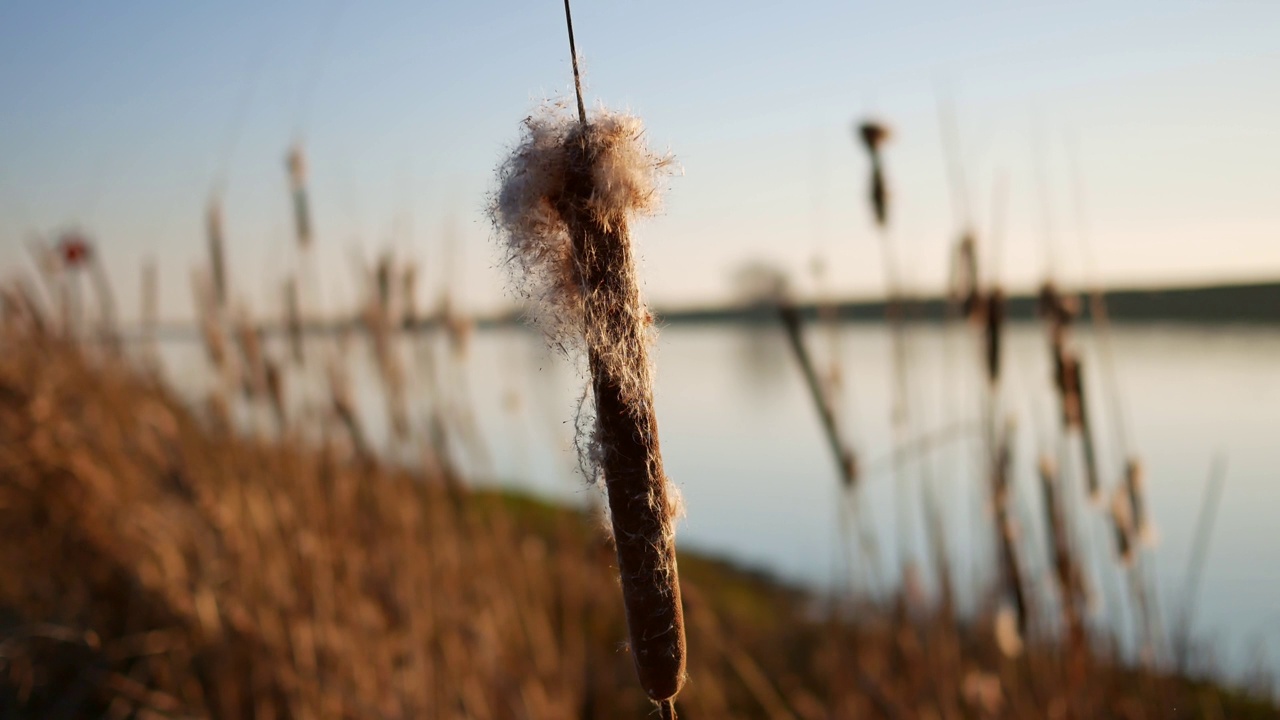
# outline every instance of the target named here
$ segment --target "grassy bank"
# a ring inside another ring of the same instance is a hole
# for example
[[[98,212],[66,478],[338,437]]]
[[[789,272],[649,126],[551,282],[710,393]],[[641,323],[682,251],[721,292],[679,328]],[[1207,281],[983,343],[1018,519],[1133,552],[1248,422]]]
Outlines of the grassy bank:
[[[473,490],[451,473],[390,467],[357,452],[339,424],[323,423],[316,437],[246,438],[230,432],[210,414],[187,407],[154,376],[108,353],[91,351],[38,329],[27,317],[9,317],[0,337],[0,718],[640,718],[653,711],[634,679],[611,550],[596,519],[523,497]],[[838,607],[711,558],[680,556],[689,639],[689,682],[678,701],[683,718],[1277,717],[1275,707],[1214,685],[1115,666],[1097,644],[1082,664],[1068,663],[1053,644],[1031,644],[1016,656],[1000,652],[986,618],[963,624],[922,602],[900,599],[886,607]]]

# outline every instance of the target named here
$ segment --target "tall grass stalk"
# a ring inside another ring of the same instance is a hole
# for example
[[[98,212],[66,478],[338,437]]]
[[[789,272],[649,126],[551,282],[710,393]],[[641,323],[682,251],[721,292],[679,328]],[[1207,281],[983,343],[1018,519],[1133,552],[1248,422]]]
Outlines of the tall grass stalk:
[[[835,413],[803,339],[802,319],[794,304],[784,301],[777,307],[788,339],[788,343],[802,371],[811,401],[818,413],[828,447],[836,464],[843,488],[847,491],[854,490],[858,477],[857,455],[847,444],[841,435]]]
[[[311,216],[307,190],[307,163],[304,149],[300,143],[291,147],[286,157],[286,169],[288,173],[294,220],[295,232],[298,247],[304,250],[310,247],[312,240],[312,231]]]
[[[842,544],[847,544],[848,522],[851,518],[858,526],[852,530],[856,534],[863,562],[868,563],[870,587],[879,587],[881,579],[880,560],[872,530],[860,512],[862,507],[856,495],[858,489],[859,469],[856,453],[848,444],[841,432],[831,399],[819,376],[804,339],[800,311],[786,298],[779,300],[778,309],[788,340],[788,344],[800,367],[812,402],[818,413],[828,448],[835,463],[841,484],[840,491],[843,497],[840,515]]]
[[[906,444],[909,425],[908,365],[907,344],[903,300],[894,250],[890,242],[888,222],[889,212],[889,193],[885,177],[882,150],[891,134],[887,126],[874,121],[866,121],[856,126],[856,135],[867,152],[870,162],[870,175],[868,197],[877,229],[880,235],[886,293],[886,320],[890,329],[891,355],[893,372],[891,421],[895,449]],[[904,576],[913,563],[909,513],[907,506],[906,476],[904,467],[900,463],[895,469],[894,488],[899,559],[904,569]]]
[[[305,362],[304,340],[303,335],[304,330],[301,309],[297,276],[286,278],[283,287],[286,331],[289,343],[291,359],[296,366],[302,366]]]
[[[214,303],[214,307],[219,311],[225,309],[228,298],[228,283],[225,252],[224,226],[221,199],[216,195],[210,198],[206,211],[206,232]]]

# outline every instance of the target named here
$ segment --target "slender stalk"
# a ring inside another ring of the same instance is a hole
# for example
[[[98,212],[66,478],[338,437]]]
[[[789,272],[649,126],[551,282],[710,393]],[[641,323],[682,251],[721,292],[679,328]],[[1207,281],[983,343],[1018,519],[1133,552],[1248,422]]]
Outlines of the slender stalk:
[[[221,200],[215,196],[210,199],[206,215],[206,224],[208,248],[210,255],[211,278],[213,286],[215,308],[220,311],[225,308],[228,296],[225,255],[224,231]]]
[[[901,289],[888,230],[888,191],[884,173],[881,148],[891,135],[888,128],[876,122],[864,122],[857,127],[857,134],[869,156],[871,171],[868,196],[881,240],[886,290],[886,321],[889,325],[894,383],[893,404],[891,415],[895,448],[903,446],[907,440],[908,422],[908,390],[907,343]],[[895,469],[894,485],[899,558],[904,568],[912,564],[909,559],[911,543],[910,522],[906,503],[905,474],[900,464]]]
[[[570,47],[578,114],[581,125],[585,128],[587,124],[586,112],[585,107],[577,52],[573,29],[570,0],[564,0],[564,6],[568,38]]]
[[[1026,591],[1024,576],[1016,548],[1016,531],[1009,500],[1011,492],[1010,474],[1012,462],[1012,427],[1010,422],[993,445],[997,452],[993,459],[991,481],[1000,559],[1005,588],[1013,600],[1017,615],[1019,634],[1025,638],[1028,630],[1030,616],[1029,597]]]
[[[295,231],[298,246],[304,250],[310,247],[312,239],[312,227],[306,180],[307,176],[306,158],[301,144],[296,144],[290,150],[286,158],[286,168],[289,174],[290,188],[294,213]]]
[[[853,489],[858,479],[857,457],[841,437],[835,415],[818,375],[802,336],[801,317],[795,306],[789,303],[781,303],[778,309],[791,348],[803,373],[813,404],[818,413],[827,443],[837,467],[843,487],[847,490]]]
[[[150,258],[142,264],[141,277],[141,298],[140,321],[147,353],[151,355],[154,361],[156,351],[156,336],[158,320],[158,285],[159,281],[156,262],[154,258]]]
[[[1185,575],[1186,581],[1182,595],[1182,611],[1177,636],[1177,658],[1179,669],[1185,671],[1190,647],[1190,635],[1195,613],[1201,579],[1208,552],[1226,478],[1227,460],[1225,455],[1220,454],[1215,457],[1205,489],[1199,516],[1197,520],[1192,549]]]
[[[778,305],[779,314],[786,332],[790,346],[800,366],[814,406],[818,413],[827,443],[840,475],[841,491],[849,500],[842,510],[841,521],[843,529],[845,520],[844,511],[855,515],[859,507],[853,494],[856,490],[859,477],[859,468],[856,454],[843,439],[829,396],[824,390],[803,337],[801,315],[794,305],[787,301]],[[866,562],[870,563],[871,582],[878,586],[880,578],[880,563],[874,539],[862,518],[858,518],[857,532],[860,549]],[[842,529],[842,542],[848,539]],[[899,461],[895,452],[895,464]]]

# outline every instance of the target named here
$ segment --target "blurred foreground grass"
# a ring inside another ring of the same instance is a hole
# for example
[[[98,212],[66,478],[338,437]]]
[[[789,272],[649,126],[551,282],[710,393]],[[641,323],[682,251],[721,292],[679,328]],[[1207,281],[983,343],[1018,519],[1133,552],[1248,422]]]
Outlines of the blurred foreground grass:
[[[184,405],[158,378],[111,354],[68,342],[19,317],[8,319],[0,333],[0,718],[640,718],[652,713],[630,665],[612,551],[596,519],[513,494],[469,490],[461,479],[383,464],[357,453],[341,433],[266,441],[237,436]],[[1084,668],[1070,669],[1055,646],[1033,644],[1013,658],[999,652],[987,617],[962,622],[902,597],[887,607],[837,605],[704,556],[680,556],[690,643],[689,682],[678,703],[684,718],[1277,718],[1274,706],[1215,685],[1115,666],[1097,646]]]

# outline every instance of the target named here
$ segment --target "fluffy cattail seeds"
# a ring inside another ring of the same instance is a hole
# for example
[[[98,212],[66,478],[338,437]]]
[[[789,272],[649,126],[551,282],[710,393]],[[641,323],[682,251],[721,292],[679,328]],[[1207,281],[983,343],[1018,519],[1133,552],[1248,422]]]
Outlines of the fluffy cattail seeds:
[[[534,300],[556,345],[585,349],[591,376],[595,415],[592,458],[605,482],[634,661],[642,687],[667,712],[685,677],[685,640],[674,544],[674,523],[679,505],[662,468],[648,354],[649,313],[641,300],[633,262],[629,224],[631,215],[653,211],[657,204],[656,178],[672,161],[645,148],[641,121],[628,115],[598,111],[587,124],[553,104],[525,120],[521,142],[498,170],[500,186],[490,212],[523,292]]]

